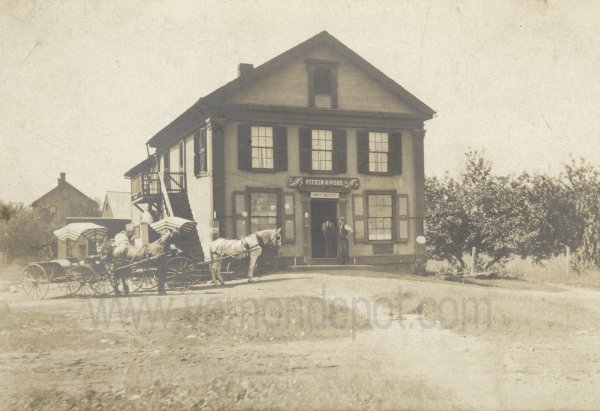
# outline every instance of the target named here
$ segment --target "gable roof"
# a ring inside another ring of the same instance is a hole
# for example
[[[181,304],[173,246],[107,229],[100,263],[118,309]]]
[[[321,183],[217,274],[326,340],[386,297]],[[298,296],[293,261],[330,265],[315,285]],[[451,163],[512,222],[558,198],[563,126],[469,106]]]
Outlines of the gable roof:
[[[87,198],[90,202],[94,202],[96,201],[86,195],[71,184],[69,182],[65,181],[64,181],[61,186],[57,186],[47,192],[31,203],[31,206],[36,206],[38,202],[42,201],[43,199],[51,194],[55,191],[60,189],[61,190],[66,187],[82,196]]]
[[[125,178],[132,178],[142,172],[150,171],[152,167],[156,164],[156,157],[150,156],[141,161],[130,169],[124,173]]]
[[[111,214],[113,214],[109,217],[120,219],[131,219],[131,195],[129,192],[125,192],[107,191],[102,209],[103,215],[107,204],[110,206]]]
[[[289,61],[293,58],[306,52],[316,46],[326,44],[348,59],[354,64],[378,83],[414,108],[424,120],[433,118],[435,111],[367,61],[326,31],[325,30],[279,55],[219,88],[199,100],[150,139],[147,144],[153,147],[159,145],[162,140],[174,135],[179,136],[194,128],[194,123],[210,114],[211,107],[220,102],[246,85],[266,75]]]

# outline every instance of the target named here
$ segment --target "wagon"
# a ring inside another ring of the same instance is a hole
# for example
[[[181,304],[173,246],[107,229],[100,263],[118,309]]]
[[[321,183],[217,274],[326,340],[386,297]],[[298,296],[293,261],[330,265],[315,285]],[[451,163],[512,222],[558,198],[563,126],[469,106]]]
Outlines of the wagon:
[[[49,261],[29,263],[24,270],[23,289],[32,299],[42,299],[47,296],[52,284],[62,285],[66,294],[71,295],[76,294],[97,273],[95,268],[100,262],[98,257],[91,257],[84,260],[73,258],[58,259]],[[74,243],[82,237],[97,242],[106,238],[107,228],[91,223],[73,223],[53,232],[61,241],[69,240]]]
[[[129,259],[123,258],[111,258],[102,259],[96,268],[87,277],[87,281],[94,292],[99,295],[107,295],[113,293],[115,289],[113,285],[117,278],[125,278],[130,292],[134,292],[138,290],[148,290],[157,287],[159,270],[164,269],[166,287],[171,290],[184,290],[194,285],[207,281],[210,277],[210,269],[203,264],[196,261],[178,250],[169,250],[165,252],[151,256],[146,254],[145,258],[141,258],[137,255]],[[177,217],[167,217],[150,225],[152,229],[163,236],[170,231],[177,231],[183,233],[195,230],[196,222]]]
[[[115,283],[118,278],[125,278],[131,292],[155,288],[158,284],[158,271],[164,268],[166,289],[184,291],[195,285],[210,281],[212,265],[218,262],[223,262],[223,273],[234,274],[241,269],[245,271],[244,262],[235,258],[247,253],[251,250],[209,261],[199,261],[176,250],[169,250],[158,255],[141,259],[122,259],[102,258],[99,254],[82,260],[74,258],[31,263],[24,268],[23,288],[31,298],[42,299],[47,296],[52,283],[63,283],[65,294],[74,295],[83,291],[101,295],[109,295],[115,292]],[[53,232],[60,239],[75,242],[82,236],[97,243],[106,238],[107,228],[91,223],[73,223]],[[158,234],[176,230],[183,232],[195,230],[196,222],[176,217],[170,217],[150,225]]]

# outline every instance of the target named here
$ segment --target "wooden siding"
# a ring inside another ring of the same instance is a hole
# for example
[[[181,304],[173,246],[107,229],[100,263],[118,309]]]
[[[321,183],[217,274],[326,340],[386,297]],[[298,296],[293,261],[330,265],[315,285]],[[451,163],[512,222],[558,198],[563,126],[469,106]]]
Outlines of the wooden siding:
[[[245,104],[260,104],[302,107],[308,107],[308,96],[309,86],[306,59],[315,59],[340,61],[337,71],[338,108],[344,110],[354,110],[377,111],[412,114],[418,114],[409,105],[387,90],[374,80],[349,62],[346,58],[321,45],[305,55],[294,59],[268,76],[244,87],[230,101],[234,103]]]

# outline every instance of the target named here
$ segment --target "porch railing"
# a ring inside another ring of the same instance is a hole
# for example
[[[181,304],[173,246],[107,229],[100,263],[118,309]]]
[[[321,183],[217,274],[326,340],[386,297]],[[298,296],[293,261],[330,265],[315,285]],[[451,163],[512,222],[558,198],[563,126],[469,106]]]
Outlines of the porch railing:
[[[132,201],[147,196],[155,196],[161,194],[160,179],[159,173],[155,172],[149,172],[147,173],[141,173],[131,179],[131,191]],[[166,189],[168,193],[176,193],[186,191],[186,180],[184,172],[164,172],[164,181]]]

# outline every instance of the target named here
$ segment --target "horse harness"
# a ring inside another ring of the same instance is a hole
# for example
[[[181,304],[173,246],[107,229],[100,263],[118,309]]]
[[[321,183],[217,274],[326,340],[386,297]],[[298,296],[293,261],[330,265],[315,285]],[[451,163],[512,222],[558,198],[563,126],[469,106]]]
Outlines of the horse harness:
[[[256,234],[254,234],[255,237],[257,241],[258,245],[261,249],[261,251],[264,251],[267,246],[260,236]],[[242,240],[242,242],[246,251],[250,251],[250,250],[255,248],[257,246],[251,247],[246,240],[245,236]]]

